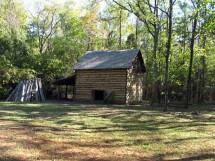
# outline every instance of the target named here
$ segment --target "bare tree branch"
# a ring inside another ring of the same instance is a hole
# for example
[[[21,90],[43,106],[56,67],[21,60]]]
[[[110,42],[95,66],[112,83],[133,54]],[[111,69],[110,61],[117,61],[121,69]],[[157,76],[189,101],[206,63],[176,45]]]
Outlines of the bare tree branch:
[[[148,6],[155,9],[156,8],[160,10],[160,11],[164,13],[168,16],[169,16],[169,13],[158,6],[154,7],[156,6],[153,6],[149,3],[146,4],[150,5]]]
[[[129,9],[121,4],[114,0],[112,1],[115,3],[123,9],[128,11],[132,13],[133,13],[133,10]]]
[[[147,28],[147,29],[152,36],[153,37],[154,37],[154,33],[150,28],[149,23],[155,28],[156,25],[152,22],[150,21],[147,22],[146,19],[142,18],[141,18],[140,14],[139,16],[136,17],[139,17],[140,20],[144,22]],[[139,0],[137,4],[136,4],[139,9],[143,15],[147,16],[145,12],[144,12],[140,6],[139,2]]]
[[[151,7],[149,7],[150,10],[152,14],[155,13],[153,12]],[[149,0],[147,0],[147,4],[149,5],[150,4]]]

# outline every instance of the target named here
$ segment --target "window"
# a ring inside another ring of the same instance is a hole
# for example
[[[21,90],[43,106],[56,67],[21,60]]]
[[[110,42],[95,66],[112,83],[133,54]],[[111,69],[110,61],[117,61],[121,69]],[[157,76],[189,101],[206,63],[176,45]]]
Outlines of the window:
[[[93,90],[92,92],[94,100],[97,101],[103,101],[104,99],[105,91],[103,90]]]

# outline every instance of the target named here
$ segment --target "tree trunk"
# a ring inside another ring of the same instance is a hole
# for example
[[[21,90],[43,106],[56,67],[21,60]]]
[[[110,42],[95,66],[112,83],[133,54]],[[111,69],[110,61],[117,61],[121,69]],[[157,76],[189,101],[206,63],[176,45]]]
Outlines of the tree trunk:
[[[154,43],[153,50],[154,68],[154,76],[155,80],[153,85],[152,92],[151,106],[154,106],[157,102],[158,104],[159,88],[159,81],[158,79],[159,75],[158,71],[157,56],[157,52],[159,40],[159,33],[160,29],[159,28],[159,24],[155,23],[154,26],[154,35],[153,39]],[[155,5],[154,14],[156,18],[160,17],[158,15],[158,7],[157,7],[158,5],[157,0],[154,0],[154,7]]]
[[[191,39],[190,52],[189,70],[188,72],[187,87],[186,97],[185,108],[188,108],[189,100],[191,92],[190,90],[191,82],[192,69],[193,63],[194,47],[195,42],[196,30],[197,25],[198,9],[195,15],[193,24],[192,33]],[[198,0],[197,5],[198,7],[199,0]]]
[[[68,85],[66,85],[65,96],[66,101],[68,98]]]
[[[169,0],[169,6],[168,21],[169,21],[168,26],[168,39],[166,47],[165,64],[166,62],[165,71],[165,106],[164,111],[167,111],[168,109],[168,96],[169,92],[168,94],[169,88],[169,57],[171,49],[172,32],[172,12],[173,4],[172,0]]]
[[[136,34],[135,39],[136,37],[135,42],[135,48],[137,48],[138,44],[138,33],[139,23],[137,18],[136,21]]]
[[[154,0],[154,2],[155,3],[151,4],[151,1],[146,1],[144,7],[139,4],[141,3],[133,3],[133,1],[127,1],[128,7],[124,6],[123,3],[113,0],[113,2],[119,6],[121,7],[119,8],[126,10],[131,13],[135,14],[139,19],[141,21],[146,25],[148,31],[153,38],[153,61],[154,59],[153,66],[153,73],[154,77],[152,93],[151,106],[154,106],[157,102],[158,104],[159,85],[159,78],[157,62],[157,55],[156,57],[158,46],[158,42],[159,38],[158,38],[160,30],[160,24],[161,26],[160,20],[160,16],[158,10],[158,0]],[[146,10],[150,11],[149,15],[144,12],[145,9],[144,9],[146,6]],[[153,18],[150,18],[147,16],[152,15]]]
[[[119,50],[123,49],[122,48],[122,41],[121,43],[122,35],[122,11],[120,8],[120,11],[119,24],[120,22],[119,27]]]
[[[202,56],[202,63],[203,67],[202,71],[201,86],[200,91],[201,89],[200,94],[200,101],[203,102],[204,101],[204,97],[205,85],[205,73],[206,65],[205,60],[205,56]]]
[[[159,31],[157,31],[154,37],[154,44],[153,51],[154,67],[154,72],[153,70],[155,80],[153,85],[152,92],[151,106],[153,106],[157,103],[158,103],[159,86],[158,74],[157,59],[157,53],[158,43],[158,39]]]
[[[205,83],[205,74],[206,66],[205,57],[204,54],[201,58],[202,66],[201,81],[200,92],[200,100],[202,103],[204,99],[204,95]],[[203,40],[202,48],[205,49],[207,39],[206,35],[204,35]],[[207,15],[207,11],[205,8],[204,15],[205,17]]]

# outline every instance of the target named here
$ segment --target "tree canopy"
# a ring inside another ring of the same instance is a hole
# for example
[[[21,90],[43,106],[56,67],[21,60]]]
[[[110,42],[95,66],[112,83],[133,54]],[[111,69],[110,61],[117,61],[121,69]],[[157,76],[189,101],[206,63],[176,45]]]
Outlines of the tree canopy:
[[[43,1],[39,1],[34,4],[34,12],[24,8],[22,1],[16,0],[0,0],[0,8],[0,97],[4,98],[10,90],[5,87],[24,79],[29,79],[35,77],[40,77],[46,82],[52,82],[58,79],[72,75],[74,71],[72,69],[73,65],[78,61],[87,50],[113,50],[138,48],[142,50],[147,72],[144,78],[144,99],[151,99],[153,104],[161,102],[166,99],[166,104],[170,101],[180,101],[185,100],[198,102],[215,100],[215,49],[214,45],[215,41],[214,37],[215,33],[215,14],[214,10],[215,4],[215,0],[192,0],[188,2],[181,0],[171,0],[167,1],[161,0],[145,0],[141,1],[137,0],[91,0],[84,4],[78,6],[76,1],[70,0],[60,5],[51,0]]]

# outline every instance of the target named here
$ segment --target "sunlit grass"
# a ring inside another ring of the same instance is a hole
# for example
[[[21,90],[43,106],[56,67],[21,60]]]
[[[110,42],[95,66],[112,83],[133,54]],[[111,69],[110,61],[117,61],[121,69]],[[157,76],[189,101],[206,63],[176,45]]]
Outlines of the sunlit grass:
[[[0,160],[14,160],[18,161],[25,160],[182,160],[214,160],[215,156],[215,116],[214,105],[197,107],[201,110],[201,116],[193,116],[191,113],[192,109],[185,111],[184,109],[180,110],[172,110],[164,114],[161,108],[151,108],[147,106],[116,106],[71,104],[49,103],[23,103],[6,103],[2,102],[0,105],[0,153]]]

